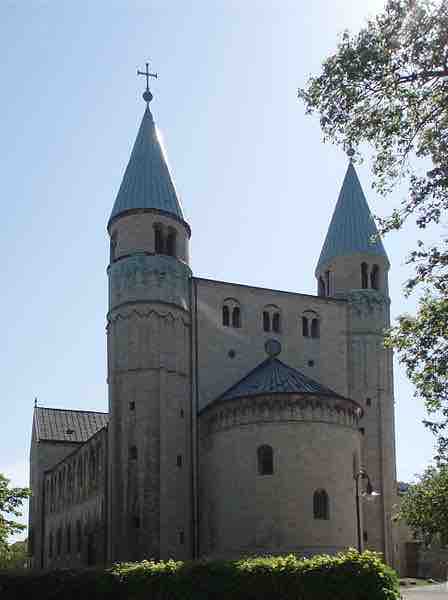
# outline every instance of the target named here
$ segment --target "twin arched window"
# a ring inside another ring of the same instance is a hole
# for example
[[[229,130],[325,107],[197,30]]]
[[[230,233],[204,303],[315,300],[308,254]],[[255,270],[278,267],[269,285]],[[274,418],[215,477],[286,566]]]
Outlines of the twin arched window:
[[[319,489],[314,492],[313,499],[313,507],[314,519],[329,520],[329,500],[327,492],[323,489]]]
[[[264,308],[263,313],[263,330],[266,332],[270,332],[281,333],[281,315],[280,310],[277,306],[273,305],[269,305]]]
[[[273,456],[273,450],[271,446],[267,445],[258,446],[257,453],[258,475],[272,475],[274,471]]]
[[[222,324],[226,327],[241,328],[241,309],[238,302],[234,298],[229,298],[224,301],[222,309]]]
[[[177,233],[174,228],[165,226],[157,222],[154,226],[154,248],[155,254],[163,254],[175,257],[177,254]]]
[[[302,333],[303,337],[320,338],[320,324],[319,319],[317,315],[314,311],[309,311],[308,313],[302,316]]]
[[[379,289],[379,283],[380,270],[378,265],[374,264],[370,270],[370,277],[369,274],[369,265],[364,262],[361,265],[361,285],[362,289],[368,289],[370,284],[370,288],[377,290]]]

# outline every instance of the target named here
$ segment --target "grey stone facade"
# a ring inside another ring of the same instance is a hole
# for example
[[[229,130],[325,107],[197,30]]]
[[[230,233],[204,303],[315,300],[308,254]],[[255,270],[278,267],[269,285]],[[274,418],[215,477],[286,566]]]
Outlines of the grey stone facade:
[[[172,181],[166,174],[148,108],[127,170],[130,174],[122,187],[108,227],[111,243],[107,337],[109,404],[107,424],[74,443],[33,435],[31,454],[33,565],[39,567],[106,563],[123,560],[211,557],[235,557],[250,553],[299,553],[334,552],[357,544],[354,474],[363,465],[381,496],[362,506],[362,527],[365,546],[383,552],[387,561],[396,565],[396,548],[390,516],[396,497],[392,357],[382,344],[383,329],[389,325],[388,273],[389,263],[380,244],[377,250],[348,251],[346,238],[343,255],[337,255],[337,239],[328,238],[317,269],[318,296],[285,292],[193,277],[189,262],[190,229],[178,204],[171,214],[166,207],[175,200]],[[266,341],[274,339],[281,343],[280,360],[292,370],[329,389],[328,393],[318,394],[298,390],[286,392],[279,380],[268,393],[251,393],[224,403],[220,397],[266,359]],[[358,193],[351,164],[343,188]],[[145,189],[158,190],[153,203],[146,196],[144,206],[136,206]],[[262,449],[270,449],[268,468],[259,462]],[[169,197],[164,206],[164,188],[169,189]],[[364,212],[358,222],[370,222]],[[139,168],[145,184],[139,187]],[[155,178],[148,189],[148,176]]]

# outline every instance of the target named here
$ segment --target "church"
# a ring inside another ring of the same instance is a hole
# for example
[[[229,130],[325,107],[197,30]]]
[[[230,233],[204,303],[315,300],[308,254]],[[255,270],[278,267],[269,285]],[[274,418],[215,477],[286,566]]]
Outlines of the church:
[[[107,377],[109,402],[108,413],[34,407],[30,460],[30,561],[34,568],[70,567],[147,559],[237,558],[246,555],[295,553],[301,556],[337,552],[357,545],[382,552],[387,562],[396,566],[398,550],[391,522],[392,505],[396,502],[396,479],[392,353],[383,347],[383,332],[390,322],[388,286],[389,261],[372,217],[351,157],[315,270],[316,295],[294,293],[195,277],[188,250],[195,225],[186,221],[156,131],[150,104],[152,97],[148,84],[143,95],[146,105],[135,143],[107,224],[110,239],[109,304],[107,316]],[[365,494],[366,478],[377,494]]]

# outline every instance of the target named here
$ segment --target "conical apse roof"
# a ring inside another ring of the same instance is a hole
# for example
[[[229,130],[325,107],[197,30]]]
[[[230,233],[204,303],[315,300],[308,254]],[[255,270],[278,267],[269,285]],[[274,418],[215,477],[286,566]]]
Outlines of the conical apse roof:
[[[109,222],[121,214],[133,210],[154,209],[169,213],[180,220],[184,220],[182,209],[175,188],[157,133],[153,118],[150,110],[147,105],[138,133],[110,218]]]
[[[359,253],[382,256],[388,260],[382,241],[378,236],[378,231],[368,205],[352,161],[350,161],[326,237],[316,269],[316,273],[334,258],[340,256],[346,256]]]

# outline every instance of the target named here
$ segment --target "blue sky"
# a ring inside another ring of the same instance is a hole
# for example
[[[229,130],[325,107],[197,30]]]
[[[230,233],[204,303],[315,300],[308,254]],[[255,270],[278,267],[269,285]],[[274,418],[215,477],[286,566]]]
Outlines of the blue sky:
[[[44,406],[107,410],[105,317],[107,304],[107,222],[145,106],[140,96],[144,85],[135,72],[149,57],[160,78],[153,84],[153,110],[192,232],[192,265],[195,275],[306,293],[315,293],[313,273],[348,162],[341,150],[322,142],[317,119],[306,117],[295,93],[334,48],[341,30],[356,29],[383,5],[378,0],[316,0],[307,3],[294,0],[88,1],[3,1],[0,5],[0,48],[3,58],[0,104],[2,207],[2,290],[0,306],[3,317],[2,372],[2,418],[0,422],[0,467],[17,485],[27,484],[29,443],[34,396]],[[424,412],[400,368],[395,369],[398,476],[406,481],[425,468],[432,456],[433,440],[421,423]],[[392,316],[414,309],[415,299],[403,300],[402,284],[411,271],[403,262],[417,235],[413,226],[384,240],[392,264],[391,277]],[[388,200],[377,198],[370,187],[369,161],[356,168],[373,213],[385,214],[402,199],[398,191]]]

